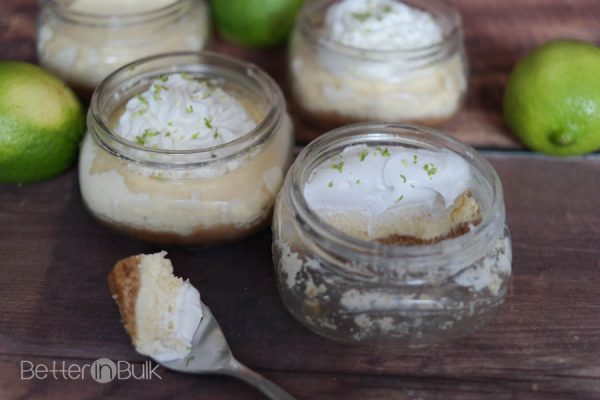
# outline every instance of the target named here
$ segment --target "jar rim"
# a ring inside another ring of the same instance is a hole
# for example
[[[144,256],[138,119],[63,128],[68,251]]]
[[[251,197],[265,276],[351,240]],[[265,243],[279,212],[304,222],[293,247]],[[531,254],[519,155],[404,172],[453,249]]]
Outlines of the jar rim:
[[[178,163],[181,167],[193,164],[207,164],[235,157],[241,152],[249,151],[267,140],[281,122],[284,102],[282,92],[274,80],[263,70],[254,64],[215,52],[202,51],[200,52],[176,52],[157,54],[134,61],[114,71],[103,80],[93,92],[88,113],[88,127],[97,143],[115,155],[128,160],[156,166],[164,163],[152,159],[158,156],[183,157],[190,161]],[[237,79],[250,81],[262,91],[261,95],[268,101],[268,110],[261,121],[251,130],[237,139],[214,146],[191,149],[163,149],[144,146],[123,137],[109,127],[102,116],[105,111],[103,106],[105,98],[113,95],[117,89],[131,86],[136,79],[140,79],[141,75],[133,72],[140,67],[164,61],[169,61],[164,67],[151,71],[145,79],[157,78],[162,75],[184,72],[194,76],[194,71],[190,70],[191,67],[202,67],[205,72],[212,68],[218,73],[226,75],[225,80]],[[138,156],[132,157],[130,151],[135,151]]]
[[[316,0],[306,3],[301,10],[297,19],[298,28],[302,35],[315,44],[322,46],[330,51],[352,57],[378,61],[389,59],[400,59],[416,61],[453,53],[462,39],[461,16],[457,9],[447,0],[412,0],[425,7],[430,6],[431,2],[440,4],[446,8],[445,16],[450,24],[450,28],[440,41],[426,46],[407,49],[387,50],[374,50],[346,45],[323,35],[312,27],[309,20],[312,15],[324,15],[325,9],[329,8],[332,4],[343,0]]]
[[[57,0],[39,0],[40,8],[50,10],[54,15],[67,22],[94,27],[122,27],[164,19],[180,15],[182,6],[195,0],[174,0],[173,2],[157,8],[150,9],[140,12],[135,12],[124,14],[108,14],[78,11],[74,11],[65,6],[63,1]]]
[[[416,125],[381,122],[364,122],[345,126],[335,129],[322,135],[303,148],[290,169],[291,179],[291,189],[289,193],[293,210],[304,229],[317,238],[318,246],[332,250],[338,254],[354,254],[358,259],[376,256],[386,258],[407,258],[411,259],[426,258],[430,261],[436,258],[444,259],[450,251],[461,251],[465,257],[475,259],[485,252],[489,243],[497,239],[504,228],[505,214],[502,185],[500,179],[492,165],[476,150],[470,146],[437,130]],[[406,144],[435,146],[446,149],[461,157],[480,172],[484,173],[491,189],[491,202],[480,223],[464,234],[457,237],[445,239],[435,243],[409,246],[386,244],[359,239],[340,230],[327,223],[312,210],[303,195],[304,182],[314,167],[320,164],[332,150],[327,153],[321,152],[325,148],[336,148],[346,146],[353,140],[352,144],[365,144],[355,138],[365,139],[371,136],[373,144],[384,138],[396,139],[401,146],[400,139],[411,139]],[[488,239],[484,241],[474,239],[482,236]],[[408,134],[415,136],[411,138]]]

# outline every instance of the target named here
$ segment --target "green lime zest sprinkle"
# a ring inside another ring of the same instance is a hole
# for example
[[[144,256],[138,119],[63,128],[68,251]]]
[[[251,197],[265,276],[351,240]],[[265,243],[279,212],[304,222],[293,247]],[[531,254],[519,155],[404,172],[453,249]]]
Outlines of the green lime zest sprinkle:
[[[333,187],[333,181],[329,181],[328,186],[329,188]]]
[[[359,153],[359,161],[363,162],[366,158],[370,152],[366,149]]]
[[[411,189],[412,188],[415,188],[415,185],[414,184],[410,184]]]
[[[192,105],[188,105],[186,108],[186,110],[188,113],[192,113],[193,111],[193,107]]]
[[[423,168],[427,173],[430,179],[432,179],[432,177],[436,172],[437,174],[437,167],[432,163],[426,163],[423,167]]]
[[[343,172],[344,166],[344,161],[340,161],[339,163],[335,163],[331,165],[331,167],[341,173]]]
[[[197,132],[193,134],[192,134],[191,138],[194,139],[198,139],[200,136],[201,135]]]
[[[171,127],[173,126],[173,122],[172,121],[168,121],[167,124],[170,128]]]
[[[413,156],[413,164],[415,164],[416,165],[418,161],[418,157],[415,153]]]
[[[360,184],[361,182],[360,178],[359,180],[358,178],[355,182],[356,184]]]
[[[387,4],[389,5],[385,5],[382,10],[383,10],[383,13],[389,13],[393,10],[392,9],[391,5]]]
[[[139,94],[135,96],[143,105],[148,106],[148,100],[143,96]]]
[[[376,148],[377,152],[378,152],[384,157],[389,157],[391,155],[388,149],[389,148],[382,149],[381,147],[377,146]]]
[[[215,129],[213,134],[213,138],[216,139],[220,137],[221,136],[218,130],[219,129]]]
[[[404,174],[400,174],[400,177],[403,181],[403,183],[406,183],[407,180]]]
[[[402,159],[401,162],[402,166],[407,167],[408,167],[409,164],[407,160],[406,159]]]
[[[161,135],[160,134],[160,132],[156,131],[151,131],[150,129],[146,129],[142,134],[135,137],[136,143],[141,145],[145,145],[148,138]]]
[[[165,75],[163,75],[158,78],[158,79],[163,82],[167,82],[169,78],[169,76]]]
[[[171,132],[167,132],[164,136],[166,137],[170,137],[171,136]]]
[[[405,195],[401,195],[396,199],[395,203],[398,203],[403,200],[404,196]]]
[[[209,129],[213,129],[212,123],[212,119],[208,118],[204,118],[204,125]]]
[[[141,109],[139,110],[138,110],[134,113],[133,114],[134,117],[140,116],[146,113],[147,110],[145,109]]]
[[[161,100],[161,96],[160,95],[161,91],[168,91],[168,87],[164,85],[156,84],[154,84],[153,88],[154,92],[153,96],[154,100],[159,101]]]
[[[354,18],[362,22],[366,21],[368,19],[374,15],[369,11],[365,11],[363,12],[355,12],[351,14]]]
[[[180,75],[183,79],[188,80],[193,80],[193,77],[189,74],[185,72],[181,72],[183,73],[180,73]]]

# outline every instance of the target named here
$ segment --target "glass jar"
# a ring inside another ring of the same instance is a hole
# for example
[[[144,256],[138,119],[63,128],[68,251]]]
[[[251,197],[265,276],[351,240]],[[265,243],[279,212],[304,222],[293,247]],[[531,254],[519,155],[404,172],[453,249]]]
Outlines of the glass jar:
[[[87,119],[88,129],[82,144],[79,162],[79,180],[82,197],[89,212],[101,222],[117,230],[142,239],[163,244],[194,246],[219,243],[244,237],[268,225],[271,220],[273,204],[290,162],[293,143],[293,131],[281,90],[267,74],[254,65],[214,53],[171,53],[151,57],[129,64],[116,71],[101,83],[93,95]],[[207,148],[187,150],[169,150],[147,147],[118,135],[113,129],[128,100],[146,90],[155,79],[174,73],[187,74],[191,77],[216,84],[239,101],[257,123],[256,128],[236,140]]]
[[[442,41],[430,46],[405,50],[380,51],[347,46],[331,38],[325,25],[325,17],[329,8],[344,0],[317,0],[306,3],[299,16],[290,41],[289,56],[289,72],[292,91],[296,106],[307,121],[323,128],[333,128],[349,123],[372,120],[395,122],[410,122],[433,126],[440,125],[454,116],[461,107],[467,90],[468,72],[460,17],[457,11],[445,0],[402,0],[405,4],[428,13],[435,19],[443,34]]]
[[[299,321],[313,331],[326,337],[343,341],[394,345],[412,347],[435,344],[473,332],[491,319],[504,301],[509,286],[512,256],[510,235],[505,225],[505,212],[501,182],[491,165],[472,148],[439,132],[415,126],[386,123],[362,123],[339,128],[320,137],[304,148],[290,169],[276,203],[273,224],[273,256],[279,293],[288,311]],[[323,221],[308,205],[303,195],[305,184],[316,167],[348,146],[359,144],[374,146],[396,146],[432,150],[447,149],[463,158],[472,170],[471,192],[482,210],[482,221],[463,235],[430,244],[407,246],[385,244],[357,239],[338,230]]]
[[[41,11],[38,23],[37,49],[39,62],[43,67],[55,73],[63,79],[84,98],[89,98],[95,87],[111,72],[128,63],[146,56],[173,51],[199,51],[205,48],[210,33],[208,6],[204,0],[158,0],[133,2],[128,0],[41,0]]]

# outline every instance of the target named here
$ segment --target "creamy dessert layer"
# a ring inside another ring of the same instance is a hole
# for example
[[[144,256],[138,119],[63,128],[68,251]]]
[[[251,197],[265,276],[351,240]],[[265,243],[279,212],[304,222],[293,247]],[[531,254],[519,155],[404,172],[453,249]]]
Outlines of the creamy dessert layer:
[[[162,77],[153,82],[147,90],[130,99],[120,113],[113,118],[114,132],[131,142],[149,149],[156,148],[170,150],[193,150],[214,149],[215,162],[174,168],[168,162],[158,166],[146,166],[142,163],[127,162],[101,149],[89,135],[84,139],[80,159],[80,186],[86,205],[100,220],[147,240],[179,244],[208,244],[241,237],[263,226],[270,216],[274,199],[283,181],[284,174],[289,162],[292,137],[292,125],[287,116],[264,144],[221,161],[218,146],[237,140],[251,132],[260,122],[263,114],[252,101],[237,93],[229,93],[217,82],[196,80],[184,74],[175,74]],[[163,156],[155,155],[153,159],[160,163]]]
[[[478,224],[481,219],[481,211],[477,202],[472,196],[470,190],[472,179],[469,165],[459,156],[446,150],[433,151],[395,146],[378,146],[356,145],[347,147],[337,155],[315,168],[304,187],[304,196],[310,208],[329,224],[348,234],[364,240],[396,244],[415,244],[441,240],[468,231],[470,225]]]
[[[59,75],[80,92],[89,94],[108,74],[129,62],[151,55],[175,51],[199,51],[205,47],[209,33],[209,23],[208,10],[204,1],[190,1],[179,11],[180,17],[173,21],[169,12],[169,18],[154,18],[147,21],[142,18],[144,14],[157,11],[174,4],[177,0],[74,0],[61,2],[68,13],[76,13],[73,21],[65,22],[44,14],[40,21],[37,46],[40,64]],[[98,23],[95,19],[106,20],[104,24]],[[94,18],[95,23],[90,23],[89,17]],[[136,16],[140,16],[137,21],[132,21]]]
[[[184,357],[190,352],[194,334],[203,317],[202,306],[199,293],[189,282],[174,276],[172,263],[165,257],[167,253],[163,251],[155,254],[134,256],[118,261],[109,275],[108,281],[111,292],[119,308],[125,328],[138,352],[160,361],[167,361]]]
[[[425,49],[435,46],[443,46],[444,34],[438,21],[429,14],[398,1],[388,0],[341,0],[327,9],[320,35],[327,41],[335,43],[339,49],[335,50],[312,43],[300,32],[296,31],[291,41],[290,66],[294,95],[303,110],[321,119],[335,121],[370,120],[403,121],[407,120],[435,124],[447,119],[457,112],[466,89],[466,68],[462,51],[456,50],[445,55],[410,54],[412,50]]]

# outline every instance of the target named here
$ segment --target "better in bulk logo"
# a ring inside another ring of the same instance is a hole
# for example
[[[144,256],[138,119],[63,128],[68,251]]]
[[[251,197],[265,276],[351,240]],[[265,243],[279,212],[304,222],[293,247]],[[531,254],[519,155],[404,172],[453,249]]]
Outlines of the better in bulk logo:
[[[57,361],[55,360],[48,364],[41,363],[37,364],[27,360],[21,360],[20,368],[22,380],[44,380],[48,379],[59,380],[85,380],[91,378],[99,383],[108,383],[114,380],[142,380],[163,379],[156,370],[160,365],[154,364],[150,361],[146,361],[142,364],[136,364],[125,361],[116,361],[106,358],[101,358],[94,361],[90,364],[76,364],[65,361]]]

